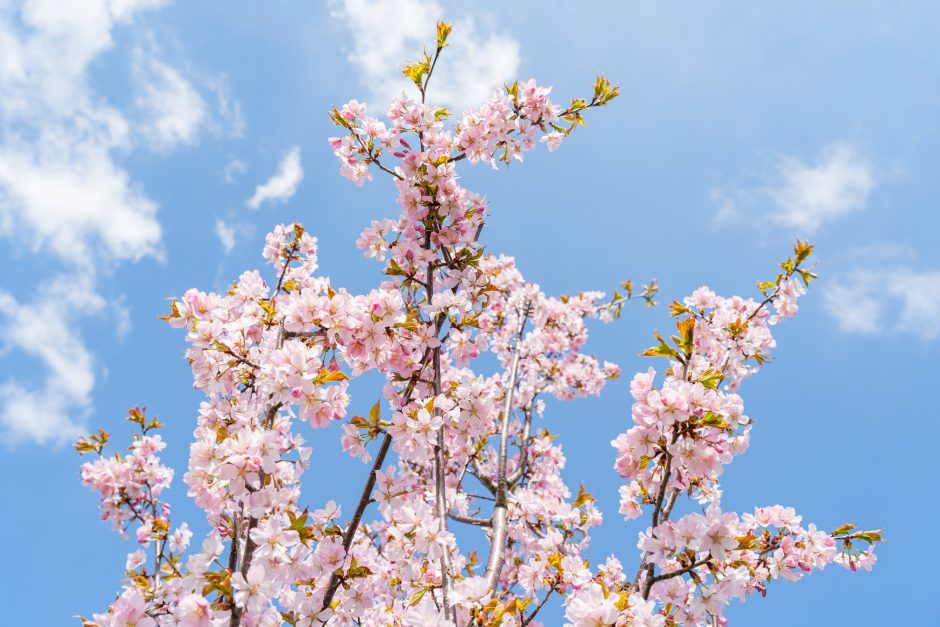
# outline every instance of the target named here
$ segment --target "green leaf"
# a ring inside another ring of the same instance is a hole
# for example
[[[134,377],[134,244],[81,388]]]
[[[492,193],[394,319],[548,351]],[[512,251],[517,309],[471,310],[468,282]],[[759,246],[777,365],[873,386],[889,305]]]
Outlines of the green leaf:
[[[818,278],[816,274],[807,270],[802,270],[802,268],[799,272],[802,279],[805,285],[808,286],[813,279]]]
[[[406,276],[405,272],[398,263],[394,259],[390,259],[388,266],[385,271],[385,274],[393,276]]]
[[[658,332],[654,332],[654,337],[659,341],[659,345],[650,348],[639,355],[642,356],[661,356],[665,357],[678,358],[679,354],[674,349],[668,345]]]
[[[707,369],[700,376],[699,381],[708,389],[716,390],[726,376],[721,371],[714,369]]]
[[[765,297],[772,292],[776,288],[776,284],[771,281],[758,282],[757,287]]]
[[[879,542],[883,541],[883,537],[881,535],[879,531],[866,531],[866,532],[857,533],[856,537],[859,539],[864,540],[870,543]]]
[[[677,301],[673,301],[669,306],[671,316],[676,317],[685,313],[688,313],[689,309],[685,306]]]
[[[371,423],[363,417],[358,415],[352,417],[349,422],[352,425],[358,428],[362,429],[366,429],[370,427]]]
[[[729,425],[725,422],[721,416],[712,412],[708,412],[701,418],[701,424],[705,426],[723,429],[727,428]]]
[[[293,513],[288,510],[288,514],[291,519],[291,524],[290,529],[297,531],[301,529],[306,525],[308,518],[308,510],[305,508],[301,515],[294,517]]]
[[[365,566],[358,565],[355,557],[353,557],[350,566],[345,575],[347,579],[367,577],[372,574],[372,570]]]

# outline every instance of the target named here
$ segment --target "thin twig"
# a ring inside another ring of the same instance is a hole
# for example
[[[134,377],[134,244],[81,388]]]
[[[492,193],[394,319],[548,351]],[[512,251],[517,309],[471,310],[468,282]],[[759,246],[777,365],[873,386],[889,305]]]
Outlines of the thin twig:
[[[448,513],[448,517],[457,522],[482,527],[491,527],[493,522],[489,519],[485,519],[460,515],[452,511]]]
[[[644,599],[648,594],[648,592],[652,585],[658,582],[667,580],[690,572],[693,570],[706,564],[712,560],[712,556],[709,552],[708,556],[687,566],[675,571],[672,571],[650,578],[647,585],[647,591],[644,595]]]
[[[539,603],[530,615],[523,620],[520,627],[526,627],[531,622],[546,603],[551,594],[554,592],[554,587],[550,587]]]

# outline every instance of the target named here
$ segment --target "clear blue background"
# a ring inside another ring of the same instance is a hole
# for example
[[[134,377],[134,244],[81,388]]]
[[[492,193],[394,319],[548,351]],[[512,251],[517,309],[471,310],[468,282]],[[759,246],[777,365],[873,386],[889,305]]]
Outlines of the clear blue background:
[[[865,211],[856,212],[814,234],[821,276],[796,318],[779,327],[776,359],[742,388],[748,413],[757,420],[750,451],[726,470],[724,508],[744,511],[763,504],[788,504],[823,528],[848,521],[887,530],[875,572],[852,575],[834,566],[797,584],[777,583],[765,598],[733,605],[728,616],[736,625],[938,625],[931,536],[937,515],[937,342],[889,329],[875,337],[843,333],[821,302],[828,280],[842,270],[839,260],[866,246],[889,244],[913,251],[923,272],[939,268],[937,119],[940,114],[940,10],[930,2],[675,3],[672,8],[620,1],[553,7],[541,2],[478,2],[471,9],[520,41],[520,76],[553,85],[560,100],[587,92],[597,71],[621,84],[623,95],[552,155],[541,149],[507,171],[463,167],[464,184],[490,198],[492,218],[483,238],[488,250],[515,255],[524,273],[551,294],[609,288],[624,278],[660,280],[663,305],[706,283],[720,293],[753,293],[755,281],[769,278],[799,232],[743,220],[740,225],[717,224],[710,189],[749,184],[772,172],[777,154],[812,163],[822,146],[844,140],[862,148],[879,174]],[[141,28],[193,67],[227,73],[246,120],[243,137],[205,137],[198,145],[165,156],[133,151],[120,161],[160,208],[166,258],[117,266],[100,291],[131,306],[132,332],[120,341],[106,316],[86,320],[78,330],[95,353],[100,375],[94,394],[95,420],[122,441],[126,408],[144,403],[166,423],[167,459],[179,471],[171,495],[176,520],[200,521],[181,481],[200,395],[192,390],[182,334],[158,321],[168,299],[190,287],[221,289],[244,269],[259,267],[262,236],[275,223],[301,221],[320,238],[321,272],[354,291],[367,290],[379,280],[380,265],[362,257],[353,242],[370,219],[396,215],[393,187],[380,178],[360,191],[340,177],[325,138],[332,133],[325,113],[330,105],[368,94],[344,54],[350,35],[323,5],[279,0],[265,3],[181,2],[142,15],[132,26],[115,30],[116,46],[92,66],[92,83],[106,99],[126,99],[127,47]],[[0,570],[0,626],[71,625],[71,616],[103,609],[119,587],[126,553],[134,549],[98,521],[95,498],[78,484],[78,457],[69,449],[24,444],[0,452],[5,487],[0,525],[5,565]],[[650,344],[650,331],[668,326],[668,310],[629,307],[621,321],[592,328],[591,350],[621,365],[625,376],[607,387],[601,398],[550,404],[546,425],[559,432],[569,460],[564,476],[573,487],[584,481],[597,497],[607,521],[593,536],[592,560],[616,553],[632,571],[640,522],[626,523],[617,515],[618,487],[609,440],[629,426],[631,373],[650,365],[636,355]],[[315,451],[304,494],[314,507],[332,498],[350,507],[368,469],[340,454],[337,427],[308,434]],[[290,203],[249,212],[243,202],[295,143],[301,147],[306,178]],[[3,288],[27,295],[44,263],[0,247]],[[212,235],[216,219],[233,217],[254,227],[227,256]],[[0,360],[0,377],[41,382],[42,370],[14,350]],[[355,383],[352,412],[365,413],[378,396],[374,378]],[[234,155],[248,166],[235,185],[226,184],[221,170]],[[557,604],[546,609],[545,623],[562,624]],[[444,18],[464,17],[470,9],[448,4]]]

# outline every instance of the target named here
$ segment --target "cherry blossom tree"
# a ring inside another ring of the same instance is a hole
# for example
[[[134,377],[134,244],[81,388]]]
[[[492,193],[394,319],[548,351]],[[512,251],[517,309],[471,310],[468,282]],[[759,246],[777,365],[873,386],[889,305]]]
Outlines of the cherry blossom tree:
[[[104,454],[109,434],[102,430],[75,443],[79,453],[97,456],[82,465],[81,480],[101,498],[102,517],[124,536],[132,531],[139,548],[127,556],[124,588],[103,612],[83,621],[85,626],[451,625],[539,626],[539,613],[553,595],[562,600],[570,625],[635,625],[724,624],[727,603],[764,591],[774,579],[794,580],[834,562],[852,570],[872,568],[880,533],[845,525],[828,533],[808,524],[790,508],[772,504],[741,514],[721,510],[721,469],[746,450],[752,425],[737,389],[762,366],[774,346],[773,325],[793,315],[812,278],[809,244],[798,242],[775,279],[758,284],[759,298],[721,297],[704,287],[671,307],[678,331],[642,354],[667,360],[660,376],[651,368],[631,380],[633,426],[614,440],[614,469],[622,478],[620,512],[627,520],[646,516],[650,524],[639,536],[637,574],[628,577],[623,561],[631,546],[610,547],[620,556],[592,566],[583,554],[602,515],[589,491],[573,492],[563,481],[564,453],[544,416],[548,397],[564,401],[599,393],[620,369],[585,352],[589,320],[613,321],[630,300],[652,304],[658,286],[622,283],[609,299],[596,290],[554,298],[524,279],[513,258],[488,253],[480,243],[489,208],[484,198],[460,185],[456,167],[463,162],[499,168],[543,143],[554,152],[592,111],[618,96],[618,88],[599,76],[590,95],[560,106],[534,81],[512,83],[450,126],[451,112],[428,102],[429,85],[452,27],[440,22],[434,52],[403,68],[418,94],[396,98],[380,120],[354,99],[329,114],[340,133],[329,141],[345,177],[360,186],[379,174],[396,188],[400,215],[370,223],[356,245],[382,265],[383,280],[368,294],[354,294],[317,275],[317,240],[299,224],[279,225],[267,236],[263,256],[270,268],[244,272],[223,295],[191,290],[172,303],[166,322],[185,331],[195,388],[204,392],[183,481],[210,528],[196,548],[187,522],[176,523],[161,496],[175,475],[161,460],[160,422],[135,407],[127,417],[140,429],[127,453]],[[303,503],[299,489],[311,455],[305,439],[320,427],[340,436],[344,451],[368,465],[360,498],[350,513],[333,503]],[[348,381],[370,370],[385,376],[380,399],[366,416],[348,416]],[[454,526],[466,526],[487,547],[485,556],[460,546]],[[475,363],[487,351],[500,364],[494,373]]]

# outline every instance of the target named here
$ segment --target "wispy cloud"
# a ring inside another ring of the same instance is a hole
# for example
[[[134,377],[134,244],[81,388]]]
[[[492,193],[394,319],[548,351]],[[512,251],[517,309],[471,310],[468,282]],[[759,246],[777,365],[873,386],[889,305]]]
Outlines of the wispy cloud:
[[[824,306],[842,331],[867,335],[876,335],[896,333],[909,334],[928,340],[940,338],[940,270],[917,270],[901,267],[890,270],[881,270],[856,269],[832,280],[824,291]]]
[[[254,226],[250,221],[238,220],[236,216],[231,215],[226,218],[221,218],[217,219],[213,228],[214,233],[224,254],[227,255],[233,251],[239,243],[245,241],[253,236],[255,232]]]
[[[831,279],[822,281],[824,307],[842,331],[864,335],[912,334],[929,341],[940,337],[940,269],[921,267],[915,250],[901,245],[884,243],[875,244],[849,249],[832,260],[831,265],[834,269]]]
[[[813,164],[807,164],[794,157],[783,156],[778,159],[774,172],[766,184],[753,188],[730,187],[713,189],[709,196],[717,206],[716,219],[720,222],[761,220],[780,225],[802,236],[814,234],[824,225],[854,212],[864,210],[877,183],[874,166],[853,146],[845,142],[838,142],[823,147]]]
[[[224,252],[229,253],[234,249],[236,236],[235,229],[223,220],[217,220],[215,226],[214,231]]]
[[[300,148],[294,145],[279,163],[276,173],[266,182],[257,186],[252,197],[248,199],[247,204],[251,209],[258,209],[264,202],[287,202],[295,193],[304,176],[301,160]]]
[[[208,117],[207,105],[195,87],[175,69],[139,49],[135,51],[134,76],[138,86],[137,105],[144,115],[141,131],[150,144],[159,152],[166,152],[180,145],[194,144]]]
[[[232,96],[228,74],[222,74],[207,81],[205,86],[216,96],[216,119],[211,126],[220,134],[238,138],[242,137],[245,129],[245,124],[240,101]]]
[[[246,172],[246,166],[241,160],[233,158],[226,164],[223,170],[223,175],[226,183],[233,184],[238,176]]]
[[[423,48],[434,45],[436,21],[447,16],[437,0],[329,0],[333,16],[343,22],[352,34],[352,45],[347,58],[359,69],[361,81],[371,92],[371,97],[380,108],[403,91],[411,93],[415,87],[399,71],[406,60],[417,60]],[[460,112],[481,102],[503,83],[515,78],[520,60],[519,43],[508,34],[494,32],[488,18],[480,18],[488,27],[478,29],[476,19],[468,17],[455,19],[455,27],[435,74],[431,99],[435,104],[451,106]]]

